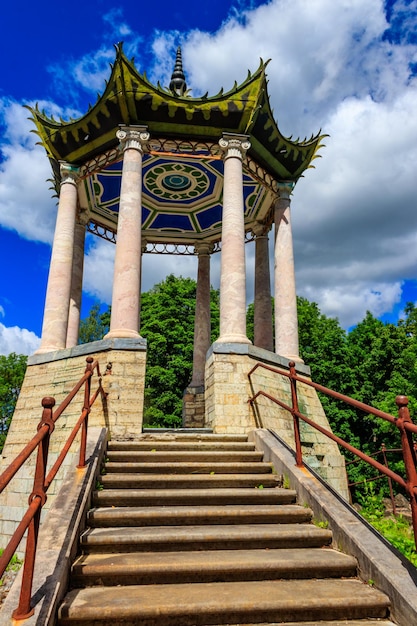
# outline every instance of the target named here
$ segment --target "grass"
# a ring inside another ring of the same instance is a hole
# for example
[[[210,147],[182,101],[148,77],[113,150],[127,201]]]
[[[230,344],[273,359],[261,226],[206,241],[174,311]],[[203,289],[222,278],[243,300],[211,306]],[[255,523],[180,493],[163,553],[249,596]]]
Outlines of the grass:
[[[385,517],[385,513],[381,493],[377,493],[373,484],[369,483],[363,495],[359,498],[361,507],[361,514],[375,529],[410,561],[413,565],[417,567],[417,555],[412,525],[403,515]]]
[[[23,562],[16,554],[13,556],[6,569],[6,573],[8,571],[18,571],[20,568]],[[0,549],[0,555],[1,557],[4,551],[3,549]],[[0,579],[0,588],[3,584],[3,579]]]
[[[329,522],[326,520],[319,520],[315,518],[313,518],[312,523],[316,526],[323,529],[327,529],[329,526]]]

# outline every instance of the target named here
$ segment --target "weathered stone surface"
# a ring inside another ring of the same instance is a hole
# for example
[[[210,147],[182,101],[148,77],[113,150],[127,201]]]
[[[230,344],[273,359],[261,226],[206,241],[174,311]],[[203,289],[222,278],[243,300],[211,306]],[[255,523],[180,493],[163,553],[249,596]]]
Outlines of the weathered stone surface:
[[[95,342],[47,354],[38,354],[30,358],[21,391],[0,461],[0,473],[5,469],[34,435],[42,414],[42,397],[49,396],[56,398],[56,409],[85,372],[87,355],[99,361],[104,391],[108,393],[106,401],[99,396],[92,408],[89,418],[89,427],[107,427],[111,436],[137,435],[142,432],[143,400],[146,357],[146,342],[142,339],[124,339]],[[4,547],[27,508],[28,495],[32,492],[36,456],[34,453],[17,474],[2,494],[0,513],[0,547]],[[55,429],[51,437],[49,449],[49,468],[56,459],[81,413],[83,406],[83,390],[81,390],[56,423]],[[60,486],[67,470],[79,453],[80,434],[78,434],[54,482],[49,489],[45,512],[49,509]],[[97,388],[97,375],[92,376],[92,392]]]
[[[206,365],[206,378],[205,401],[206,416],[205,426],[211,427],[216,433],[246,433],[258,427],[271,429],[277,432],[290,447],[295,448],[293,419],[290,412],[263,396],[259,396],[252,407],[248,401],[256,392],[261,390],[271,395],[290,407],[292,406],[290,382],[288,378],[261,367],[254,372],[249,382],[248,374],[257,363],[261,363],[288,371],[288,361],[265,350],[242,344],[230,344],[214,343],[210,350]],[[333,441],[300,420],[300,432],[304,451],[320,473],[343,497],[348,498],[347,481],[343,458],[337,446]],[[298,382],[297,387],[299,407],[301,412],[327,430],[331,429],[315,389]],[[305,365],[297,363],[297,373],[308,378],[309,370]]]

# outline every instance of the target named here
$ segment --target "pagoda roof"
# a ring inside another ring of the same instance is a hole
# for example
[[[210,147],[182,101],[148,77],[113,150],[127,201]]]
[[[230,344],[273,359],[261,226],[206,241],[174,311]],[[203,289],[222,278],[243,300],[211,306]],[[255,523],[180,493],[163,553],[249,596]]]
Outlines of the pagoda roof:
[[[56,180],[59,180],[58,161],[64,161],[81,166],[107,151],[117,147],[116,131],[120,125],[147,125],[151,138],[171,138],[203,142],[217,143],[223,133],[248,135],[251,145],[248,155],[278,182],[296,182],[317,155],[323,136],[319,133],[304,140],[293,140],[282,135],[275,120],[270,106],[265,72],[267,64],[262,61],[254,74],[249,73],[245,81],[226,92],[220,91],[215,97],[206,95],[196,98],[176,94],[150,82],[145,73],[140,74],[130,60],[125,56],[121,43],[116,48],[116,58],[111,67],[111,74],[104,91],[87,113],[79,118],[66,121],[49,117],[37,107],[30,109],[39,137],[51,161]]]

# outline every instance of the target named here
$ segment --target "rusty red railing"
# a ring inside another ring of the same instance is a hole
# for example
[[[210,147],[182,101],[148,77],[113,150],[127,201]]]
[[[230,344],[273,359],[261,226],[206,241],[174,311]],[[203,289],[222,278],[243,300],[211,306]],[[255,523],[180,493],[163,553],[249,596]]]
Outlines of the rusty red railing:
[[[412,433],[417,433],[417,425],[412,423],[408,408],[408,398],[404,396],[397,396],[396,401],[398,408],[398,417],[389,414],[321,385],[301,376],[296,373],[295,363],[291,361],[288,370],[277,368],[258,362],[250,371],[248,377],[252,385],[251,377],[258,368],[262,368],[286,377],[290,380],[291,392],[291,406],[264,391],[260,390],[248,400],[252,407],[259,396],[263,396],[289,412],[293,417],[296,464],[299,468],[304,466],[302,452],[299,423],[300,419],[329,438],[348,451],[369,464],[404,488],[410,500],[415,544],[417,549],[417,484],[416,453],[412,437]],[[392,470],[385,463],[381,463],[315,422],[299,411],[297,391],[297,382],[309,386],[326,395],[342,401],[356,408],[392,423],[400,431],[401,439],[401,446],[405,467],[405,478]]]
[[[88,417],[92,407],[100,393],[103,399],[107,395],[103,390],[99,365],[92,357],[86,357],[87,365],[84,374],[68,395],[54,412],[55,401],[54,397],[44,397],[42,401],[43,410],[41,419],[37,427],[37,433],[0,476],[0,493],[5,489],[19,470],[36,449],[37,453],[33,489],[29,497],[29,505],[27,510],[0,558],[0,579],[6,569],[26,531],[27,533],[22,582],[19,604],[12,615],[15,620],[21,620],[30,617],[34,612],[31,603],[32,586],[41,512],[47,498],[46,493],[62,464],[77,434],[81,428],[80,450],[78,468],[86,468],[86,449],[88,422]],[[56,422],[84,385],[84,400],[81,414],[51,469],[47,472],[49,443]],[[91,396],[91,378],[96,370],[98,378],[98,388]]]

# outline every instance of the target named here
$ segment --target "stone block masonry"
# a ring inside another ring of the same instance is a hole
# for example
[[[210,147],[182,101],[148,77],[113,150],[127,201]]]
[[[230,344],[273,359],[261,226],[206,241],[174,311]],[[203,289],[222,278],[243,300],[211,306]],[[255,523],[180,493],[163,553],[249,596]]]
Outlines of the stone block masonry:
[[[182,426],[186,428],[200,428],[204,427],[205,419],[205,405],[204,386],[192,387],[190,386],[185,389],[183,396]]]
[[[106,400],[98,397],[89,416],[89,426],[108,428],[109,438],[132,438],[142,432],[143,406],[146,359],[146,341],[141,338],[133,339],[127,338],[98,341],[50,353],[33,355],[29,358],[27,370],[0,461],[0,473],[5,469],[34,435],[42,414],[42,397],[51,396],[56,400],[56,409],[84,374],[86,366],[86,359],[89,355],[99,362],[104,390],[108,393]],[[28,497],[32,490],[36,453],[34,453],[17,474],[0,497],[0,548],[5,546],[27,507]],[[50,441],[48,467],[51,467],[82,411],[84,395],[82,388],[73,401],[58,420]],[[65,473],[79,452],[79,439],[78,435],[60,471],[48,491],[48,499],[44,509],[48,510],[62,482]],[[95,372],[92,378],[92,393],[97,387],[97,376]]]
[[[288,371],[289,360],[263,349],[244,344],[214,343],[210,349],[206,363],[205,382],[205,405],[206,417],[205,426],[213,428],[215,433],[234,434],[248,433],[256,428],[264,428],[274,430],[291,448],[295,448],[293,421],[291,413],[262,396],[258,397],[253,407],[248,401],[256,392],[262,390],[291,407],[291,395],[290,382],[288,378],[262,368],[257,369],[249,382],[248,373],[258,362]],[[348,498],[348,490],[344,459],[336,443],[300,420],[301,441],[306,462],[310,463],[343,497]],[[319,425],[332,431],[316,391],[307,385],[298,383],[297,387],[299,407],[300,411]],[[310,369],[302,363],[296,363],[297,373],[307,378],[310,378]]]

